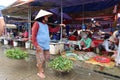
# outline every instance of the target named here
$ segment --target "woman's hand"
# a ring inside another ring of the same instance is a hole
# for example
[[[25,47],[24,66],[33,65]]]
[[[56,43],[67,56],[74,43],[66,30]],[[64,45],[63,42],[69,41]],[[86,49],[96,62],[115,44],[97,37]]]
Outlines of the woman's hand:
[[[65,27],[67,25],[63,24],[58,24],[62,27]]]
[[[36,49],[37,52],[41,52],[42,50],[43,49],[39,46],[37,46]]]
[[[113,51],[114,55],[115,54],[119,53],[117,51]]]
[[[81,49],[86,50],[88,48],[83,48]]]

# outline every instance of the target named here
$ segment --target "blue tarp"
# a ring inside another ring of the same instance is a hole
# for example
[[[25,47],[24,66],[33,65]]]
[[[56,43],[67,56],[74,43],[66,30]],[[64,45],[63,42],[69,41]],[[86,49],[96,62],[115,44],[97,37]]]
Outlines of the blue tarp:
[[[63,11],[66,13],[72,13],[74,10],[74,13],[81,12],[84,10],[85,11],[96,11],[105,9],[113,6],[119,3],[120,3],[120,0],[109,0],[103,1],[101,0],[101,2],[90,3],[86,4],[82,5],[84,4],[75,6],[67,7],[63,8]]]
[[[82,12],[83,10],[86,11],[93,11],[102,10],[113,6],[119,3],[120,3],[120,0],[62,0],[62,2],[63,12],[68,13],[73,13]],[[32,5],[30,6],[44,6],[42,5],[46,6],[44,5],[50,6],[54,8],[57,7],[59,10],[61,6],[61,0],[36,0],[30,4]]]

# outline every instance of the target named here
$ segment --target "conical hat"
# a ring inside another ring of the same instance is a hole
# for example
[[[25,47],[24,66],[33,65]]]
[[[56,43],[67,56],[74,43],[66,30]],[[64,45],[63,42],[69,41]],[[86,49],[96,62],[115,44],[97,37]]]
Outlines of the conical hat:
[[[112,36],[107,40],[114,42],[116,42],[115,38]]]
[[[38,13],[36,17],[35,16],[35,20],[44,16],[54,15],[53,14],[53,13],[46,11],[41,9]]]
[[[113,36],[115,39],[118,32],[118,30],[114,31],[112,36]]]

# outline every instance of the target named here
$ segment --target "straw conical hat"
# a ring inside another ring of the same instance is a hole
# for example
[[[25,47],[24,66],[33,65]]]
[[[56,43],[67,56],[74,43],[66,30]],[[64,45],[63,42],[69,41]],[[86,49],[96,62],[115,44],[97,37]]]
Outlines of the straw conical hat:
[[[117,30],[115,31],[114,31],[112,36],[115,38],[117,38],[118,32],[118,30]]]
[[[48,16],[54,14],[52,13],[41,9],[38,13],[36,17],[35,16],[35,20],[44,16]]]
[[[109,41],[116,42],[115,38],[112,36],[109,38]]]

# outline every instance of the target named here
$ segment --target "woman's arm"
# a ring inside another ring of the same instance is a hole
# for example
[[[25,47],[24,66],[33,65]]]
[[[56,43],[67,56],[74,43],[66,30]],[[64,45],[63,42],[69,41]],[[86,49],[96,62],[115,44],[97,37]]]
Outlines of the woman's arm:
[[[89,45],[86,45],[85,49],[89,48],[91,45],[92,40],[89,38],[88,39],[87,44]]]
[[[77,44],[79,47],[80,50],[81,48],[81,42],[83,41],[83,37],[81,40],[77,42]]]
[[[37,47],[38,46],[37,39],[36,39],[39,27],[39,25],[36,21],[33,25],[32,30],[32,42],[35,47]]]
[[[59,26],[60,27],[65,27],[65,24],[60,24],[50,23],[46,23],[49,25],[57,27]]]

